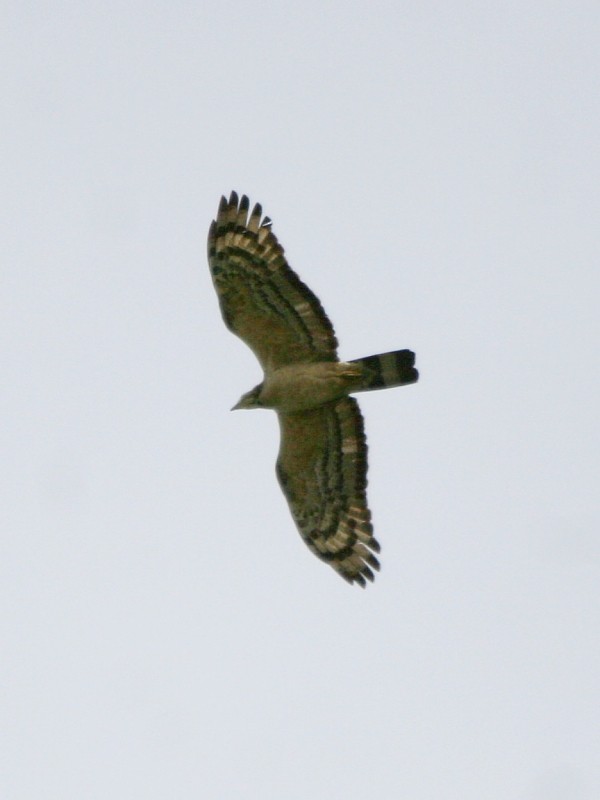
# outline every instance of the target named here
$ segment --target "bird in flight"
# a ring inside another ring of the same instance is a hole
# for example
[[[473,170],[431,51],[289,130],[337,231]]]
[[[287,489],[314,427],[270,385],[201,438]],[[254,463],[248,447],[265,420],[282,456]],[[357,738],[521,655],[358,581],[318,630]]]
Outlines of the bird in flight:
[[[380,567],[377,557],[381,547],[374,536],[366,495],[367,449],[362,415],[352,393],[415,383],[418,379],[414,353],[405,349],[348,361],[338,360],[336,334],[319,300],[288,265],[283,251],[259,203],[250,211],[249,197],[232,192],[228,200],[222,196],[216,218],[211,224],[208,237],[208,261],[225,325],[252,349],[264,371],[263,381],[241,397],[234,409],[266,408],[276,410],[280,427],[280,447],[276,467],[277,476],[301,536],[310,550],[348,581],[364,587]]]

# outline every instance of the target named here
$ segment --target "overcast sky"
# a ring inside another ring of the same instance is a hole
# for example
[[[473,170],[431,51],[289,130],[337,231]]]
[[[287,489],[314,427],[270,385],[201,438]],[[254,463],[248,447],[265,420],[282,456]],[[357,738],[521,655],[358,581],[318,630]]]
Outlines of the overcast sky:
[[[1,744],[0,795],[3,800],[235,799],[250,800],[594,800],[600,796],[600,503],[599,499],[600,9],[596,2],[222,2],[2,3],[0,66],[2,137],[0,627]],[[370,451],[369,494],[383,571],[366,591],[348,585],[309,552],[298,535],[274,476],[279,427],[272,412],[228,412],[236,399],[262,378],[255,356],[223,326],[205,258],[206,234],[221,195],[235,189],[262,203],[293,267],[320,298],[336,327],[342,359],[406,347],[416,350],[421,379],[417,385],[361,397]]]

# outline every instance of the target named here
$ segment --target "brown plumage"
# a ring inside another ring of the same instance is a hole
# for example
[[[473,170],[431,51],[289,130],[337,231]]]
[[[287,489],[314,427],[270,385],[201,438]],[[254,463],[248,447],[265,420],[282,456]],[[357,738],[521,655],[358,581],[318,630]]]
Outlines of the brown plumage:
[[[208,261],[226,325],[249,345],[263,366],[264,381],[241,398],[235,408],[269,407],[277,411],[282,435],[276,473],[297,526],[308,547],[349,582],[365,586],[380,566],[374,554],[381,550],[373,532],[366,496],[367,449],[362,418],[358,405],[349,393],[414,383],[418,378],[412,351],[402,350],[339,363],[334,330],[318,299],[287,264],[283,251],[258,203],[249,214],[249,198],[232,193],[229,199],[222,197],[216,220],[211,224],[208,239]]]

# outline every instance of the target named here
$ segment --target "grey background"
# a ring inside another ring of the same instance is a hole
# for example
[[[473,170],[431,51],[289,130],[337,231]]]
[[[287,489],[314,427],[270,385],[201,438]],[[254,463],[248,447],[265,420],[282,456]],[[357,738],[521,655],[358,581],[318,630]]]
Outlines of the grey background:
[[[414,800],[592,800],[600,796],[598,404],[600,10],[596,2],[251,3],[6,3],[2,4],[2,212],[1,715],[0,794],[4,800],[86,798],[410,798]],[[229,413],[230,406],[261,377],[255,357],[222,324],[205,260],[205,236],[221,195],[235,188],[262,203],[295,269],[319,296],[335,324],[344,358],[404,347],[415,349],[422,378],[417,386],[362,397],[370,450],[369,495],[382,552],[383,572],[365,592],[347,585],[303,547],[273,475],[279,432],[272,413]]]

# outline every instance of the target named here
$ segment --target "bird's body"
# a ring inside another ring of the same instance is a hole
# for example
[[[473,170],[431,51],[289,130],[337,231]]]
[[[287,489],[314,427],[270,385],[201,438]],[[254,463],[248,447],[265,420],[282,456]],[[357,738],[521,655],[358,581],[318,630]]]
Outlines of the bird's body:
[[[281,440],[276,472],[301,535],[311,550],[349,581],[365,586],[365,578],[373,580],[373,569],[380,569],[375,553],[381,549],[373,534],[366,498],[367,451],[361,412],[350,393],[414,383],[418,378],[412,351],[401,350],[341,363],[337,357],[337,343],[333,328],[318,299],[288,266],[283,251],[258,203],[249,215],[249,198],[232,193],[229,201],[222,197],[217,217],[210,227],[208,243],[209,263],[226,325],[252,348],[264,368],[264,381],[242,397],[234,408],[270,408],[278,412]]]
[[[341,362],[318,362],[314,363],[296,364],[283,366],[267,373],[253,402],[239,408],[261,407],[270,408],[282,413],[288,413],[304,411],[317,407],[345,396],[359,386],[362,376],[362,370],[358,366]]]

